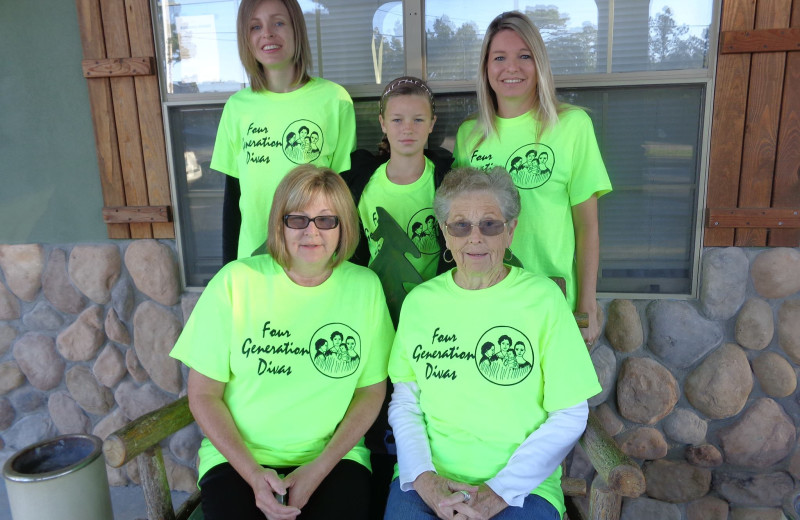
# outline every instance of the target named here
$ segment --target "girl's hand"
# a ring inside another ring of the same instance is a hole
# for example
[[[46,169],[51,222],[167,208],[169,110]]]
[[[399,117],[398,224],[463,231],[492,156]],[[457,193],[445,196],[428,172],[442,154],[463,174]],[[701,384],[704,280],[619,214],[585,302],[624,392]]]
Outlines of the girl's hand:
[[[597,310],[596,308],[587,312],[588,316],[588,327],[579,329],[587,347],[590,348],[598,338],[601,332],[600,325],[598,321]]]

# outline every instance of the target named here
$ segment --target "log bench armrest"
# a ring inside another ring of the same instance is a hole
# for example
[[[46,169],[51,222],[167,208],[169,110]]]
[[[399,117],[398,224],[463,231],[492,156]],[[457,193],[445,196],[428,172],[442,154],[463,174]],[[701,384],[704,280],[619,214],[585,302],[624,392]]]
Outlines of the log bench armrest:
[[[103,445],[103,450],[107,463],[113,467],[120,467],[172,434],[192,423],[194,419],[189,409],[188,398],[184,396],[172,403],[135,419],[106,438]]]
[[[590,411],[586,429],[579,441],[595,469],[606,483],[610,491],[617,495],[625,497],[635,498],[644,493],[646,486],[645,478],[641,469],[632,459],[622,452],[614,440],[604,429],[594,412]]]

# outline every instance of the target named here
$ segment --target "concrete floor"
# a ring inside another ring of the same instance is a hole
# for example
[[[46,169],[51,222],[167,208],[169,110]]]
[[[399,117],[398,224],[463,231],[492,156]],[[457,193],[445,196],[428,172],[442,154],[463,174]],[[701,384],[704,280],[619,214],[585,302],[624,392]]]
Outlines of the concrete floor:
[[[110,493],[114,517],[114,520],[142,520],[146,519],[146,507],[141,490],[140,486],[129,486],[125,487],[110,487]],[[12,520],[8,498],[5,487],[5,483],[4,479],[0,478],[0,520]],[[181,492],[173,492],[173,504],[178,505],[188,498],[189,494]]]

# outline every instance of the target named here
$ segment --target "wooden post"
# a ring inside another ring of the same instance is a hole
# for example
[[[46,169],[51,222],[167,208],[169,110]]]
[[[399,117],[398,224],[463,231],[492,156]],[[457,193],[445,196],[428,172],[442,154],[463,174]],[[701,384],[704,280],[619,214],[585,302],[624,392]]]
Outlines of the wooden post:
[[[590,498],[590,516],[591,520],[619,520],[620,516],[622,497],[612,491],[604,480],[602,476],[598,473],[591,485]]]
[[[162,454],[160,446],[156,444],[137,457],[142,488],[147,506],[147,515],[149,520],[175,520],[174,512]]]
[[[594,413],[590,412],[586,430],[580,438],[580,442],[595,468],[612,491],[622,496],[634,498],[645,492],[646,484],[641,468],[626,455],[622,453],[614,440],[604,429]]]

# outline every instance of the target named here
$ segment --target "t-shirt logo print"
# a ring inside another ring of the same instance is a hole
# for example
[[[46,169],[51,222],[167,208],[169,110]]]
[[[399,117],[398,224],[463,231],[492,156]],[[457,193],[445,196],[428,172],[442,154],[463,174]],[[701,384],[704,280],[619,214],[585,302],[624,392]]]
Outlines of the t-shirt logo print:
[[[507,386],[517,384],[526,378],[531,371],[534,363],[533,352],[530,341],[525,334],[514,328],[505,326],[498,326],[490,329],[482,335],[476,346],[475,357],[479,372],[489,381],[498,385]]]
[[[440,230],[433,212],[432,208],[426,208],[419,211],[411,217],[406,230],[407,234],[419,251],[423,254],[438,254],[440,250],[438,239]]]
[[[523,145],[512,154],[504,167],[510,174],[516,186],[520,189],[531,189],[540,187],[550,179],[555,163],[555,156],[551,147],[538,143]]]
[[[289,160],[297,164],[303,164],[311,162],[315,160],[320,156],[322,147],[324,142],[324,136],[320,127],[312,121],[303,119],[295,121],[289,125],[284,132],[282,141],[284,153]]]
[[[312,361],[314,365],[323,375],[333,378],[342,378],[353,374],[359,366],[361,358],[361,350],[360,337],[357,332],[347,325],[340,323],[332,323],[323,326],[312,335],[309,348]]]

